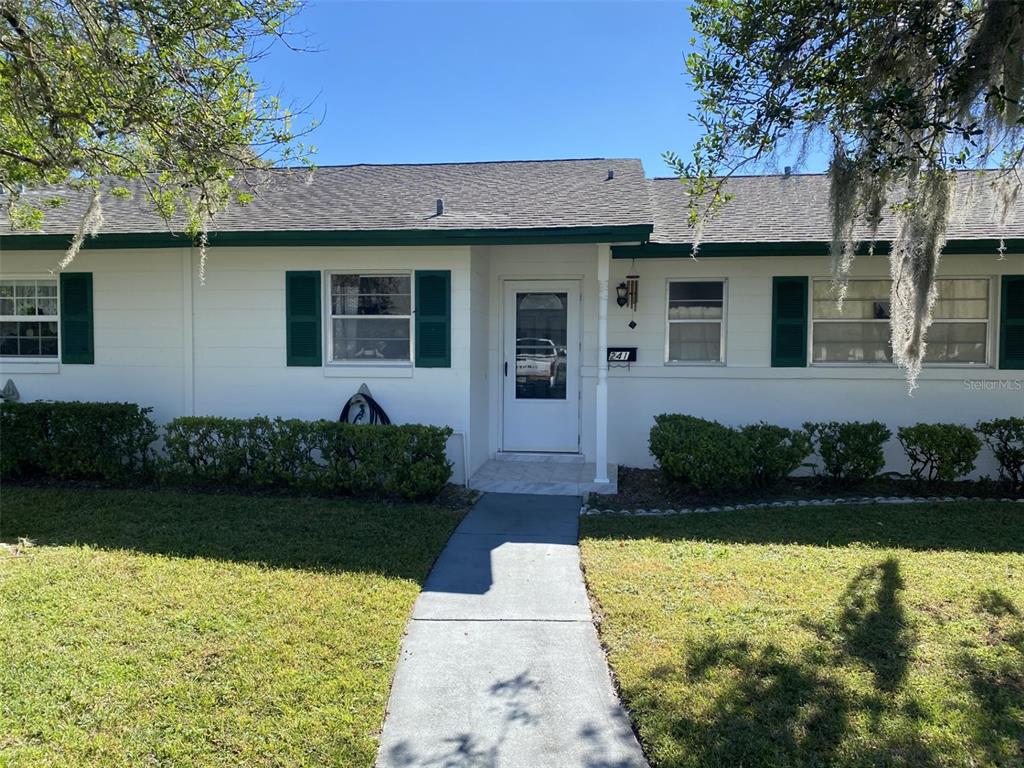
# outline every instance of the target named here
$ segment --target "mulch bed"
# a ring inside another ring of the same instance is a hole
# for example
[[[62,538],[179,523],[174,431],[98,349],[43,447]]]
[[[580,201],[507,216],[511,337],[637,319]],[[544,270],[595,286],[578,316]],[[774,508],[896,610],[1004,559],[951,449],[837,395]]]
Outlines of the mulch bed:
[[[986,498],[1023,498],[1024,494],[1011,492],[1006,484],[989,480],[923,483],[912,479],[880,477],[866,483],[839,486],[821,477],[803,477],[787,478],[772,489],[752,490],[741,490],[731,493],[716,494],[698,493],[665,479],[658,469],[645,469],[620,466],[618,472],[618,493],[611,495],[590,495],[589,504],[605,509],[654,509],[689,508],[758,502],[814,500],[860,496],[883,497],[905,497],[924,496]]]

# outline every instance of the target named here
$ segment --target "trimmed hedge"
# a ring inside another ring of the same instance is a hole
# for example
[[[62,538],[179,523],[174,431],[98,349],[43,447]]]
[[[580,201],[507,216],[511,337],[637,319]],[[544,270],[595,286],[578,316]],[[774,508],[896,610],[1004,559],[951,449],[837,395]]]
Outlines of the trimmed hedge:
[[[311,492],[382,496],[415,499],[437,496],[451,477],[452,466],[444,451],[452,429],[421,425],[354,425],[340,422],[266,418],[236,419],[217,417],[181,417],[168,422],[165,435],[166,471],[171,478],[197,484],[231,483],[267,487],[288,487]]]
[[[911,464],[910,475],[916,479],[923,481],[952,481],[971,472],[974,468],[976,459],[981,447],[981,441],[971,428],[956,424],[922,424],[900,427],[897,431],[897,436]]]
[[[417,499],[435,497],[450,479],[452,468],[444,450],[452,429],[420,425],[354,425],[337,422],[256,418],[184,417],[172,420],[164,428],[163,457],[152,450],[159,431],[149,415],[152,409],[126,403],[32,402],[0,405],[0,476],[4,479],[43,477],[60,479],[118,481],[158,478],[174,482],[296,489],[308,492]]]
[[[811,451],[810,439],[801,431],[761,423],[734,429],[716,422],[682,414],[663,414],[655,417],[655,425],[650,434],[650,450],[657,460],[662,472],[668,479],[691,487],[699,492],[717,492],[750,488],[768,488],[797,469]]]
[[[452,465],[444,450],[452,429],[421,425],[353,425],[340,422],[266,418],[180,417],[165,425],[164,458],[158,459],[153,449],[158,434],[149,409],[131,403],[35,402],[0,404],[0,479],[41,477],[117,481],[152,476],[158,468],[167,479],[202,484],[234,484],[325,493],[417,499],[437,496],[451,477]],[[805,422],[803,431],[761,423],[735,428],[685,414],[657,415],[650,436],[650,448],[666,478],[705,492],[769,487],[796,470],[816,447],[828,477],[847,484],[870,480],[884,468],[883,447],[893,434],[881,422]],[[1014,489],[1024,488],[1024,418],[1015,417],[979,422],[974,430],[957,424],[919,424],[898,429],[898,438],[911,463],[911,475],[920,480],[952,481],[972,471],[981,446],[975,430],[991,448],[1000,467],[1000,477]]]
[[[882,422],[808,422],[803,425],[818,452],[827,476],[838,483],[855,483],[873,479],[884,467],[884,445],[892,436],[891,432]]]
[[[762,489],[771,487],[798,469],[812,452],[810,436],[804,431],[763,423],[742,427],[740,431],[749,444],[751,458],[751,483],[753,487]]]
[[[992,450],[1000,469],[1000,477],[1015,490],[1024,489],[1024,417],[1011,417],[980,422],[976,426],[977,431]]]
[[[23,478],[45,476],[62,479],[120,481],[130,477],[150,474],[154,467],[152,444],[157,440],[157,427],[149,417],[150,409],[127,403],[57,402],[28,402],[0,404],[0,475],[4,478]]]
[[[701,491],[718,491],[747,486],[750,476],[750,448],[737,431],[716,422],[682,414],[663,414],[655,417],[655,426],[651,429],[649,441],[650,450],[657,460],[663,474],[669,479]]]
[[[666,478],[703,493],[768,488],[800,467],[814,448],[820,458],[824,475],[836,484],[853,485],[874,479],[885,467],[884,449],[893,434],[882,422],[806,422],[803,431],[762,423],[736,428],[685,414],[660,414],[650,432],[650,450]],[[910,463],[910,476],[922,482],[952,482],[972,472],[982,445],[979,433],[991,448],[1000,468],[1000,478],[1016,491],[1024,487],[1024,418],[1014,417],[977,423],[975,430],[959,424],[918,424],[899,428],[896,435]]]

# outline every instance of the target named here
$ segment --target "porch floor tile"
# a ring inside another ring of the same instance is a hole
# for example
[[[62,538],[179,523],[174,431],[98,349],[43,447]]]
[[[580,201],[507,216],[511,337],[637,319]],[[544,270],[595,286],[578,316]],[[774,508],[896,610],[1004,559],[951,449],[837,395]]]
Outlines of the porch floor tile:
[[[609,483],[601,484],[594,483],[595,463],[569,463],[562,461],[513,461],[492,459],[484,463],[470,478],[469,488],[495,493],[558,495],[581,495],[588,492],[612,494],[617,492],[617,465],[609,465]]]

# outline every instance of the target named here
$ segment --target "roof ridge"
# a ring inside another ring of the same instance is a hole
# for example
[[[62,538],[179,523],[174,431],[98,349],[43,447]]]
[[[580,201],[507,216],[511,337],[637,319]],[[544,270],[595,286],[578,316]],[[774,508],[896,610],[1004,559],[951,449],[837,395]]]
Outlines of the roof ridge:
[[[302,165],[292,166],[278,166],[272,167],[266,170],[299,170],[303,171],[325,169],[368,167],[377,168],[426,167],[473,165],[522,164],[564,163],[606,161],[623,162],[641,162],[640,158],[624,157],[582,157],[576,158],[519,159],[513,160],[455,161],[415,163],[347,163],[307,166]]]
[[[748,179],[750,178],[759,179],[803,177],[823,177],[828,175],[827,172],[792,172],[790,173],[742,174],[737,174],[727,177],[726,180],[733,179]],[[949,169],[955,173],[995,173],[1004,171],[1009,172],[1013,169],[995,168],[961,168],[959,169]],[[648,181],[680,181],[681,177],[677,176],[660,176],[656,177],[651,177]]]

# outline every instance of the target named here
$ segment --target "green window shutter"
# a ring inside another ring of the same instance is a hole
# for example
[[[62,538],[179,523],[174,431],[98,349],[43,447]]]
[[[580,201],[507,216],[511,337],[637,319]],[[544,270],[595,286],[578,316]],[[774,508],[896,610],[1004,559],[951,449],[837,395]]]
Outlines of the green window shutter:
[[[92,273],[60,273],[60,313],[61,361],[66,364],[94,364],[93,297]]]
[[[451,271],[423,271],[417,270],[415,274],[415,367],[426,367],[447,368],[451,367]]]
[[[319,271],[287,271],[285,275],[286,279],[286,358],[288,366],[322,366],[322,342],[321,275]]]
[[[1024,275],[1006,275],[1002,277],[1001,292],[999,367],[1003,369],[1024,369]]]
[[[808,286],[808,277],[773,277],[771,367],[803,367],[807,366]]]

